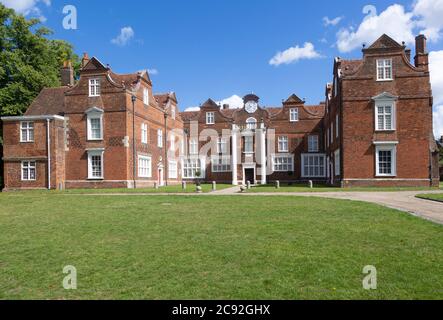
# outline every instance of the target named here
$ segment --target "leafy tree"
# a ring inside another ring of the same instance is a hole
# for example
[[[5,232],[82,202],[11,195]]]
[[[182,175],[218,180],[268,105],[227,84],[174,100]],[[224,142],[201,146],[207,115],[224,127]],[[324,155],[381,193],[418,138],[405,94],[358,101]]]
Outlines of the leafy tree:
[[[32,101],[44,87],[51,87],[60,86],[60,78],[59,71],[63,61],[71,60],[78,71],[79,59],[74,53],[72,45],[65,41],[48,39],[52,31],[41,26],[39,19],[27,19],[11,10],[0,4],[0,103],[2,116],[11,116],[23,114]]]

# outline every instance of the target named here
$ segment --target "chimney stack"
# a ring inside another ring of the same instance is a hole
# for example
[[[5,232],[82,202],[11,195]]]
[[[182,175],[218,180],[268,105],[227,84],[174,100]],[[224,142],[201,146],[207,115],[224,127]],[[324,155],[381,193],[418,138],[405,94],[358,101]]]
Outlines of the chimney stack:
[[[82,59],[81,64],[82,68],[84,68],[86,66],[90,59],[89,58],[87,53],[85,52]]]
[[[61,81],[62,86],[73,86],[74,84],[74,69],[73,69],[71,61],[65,61],[60,71]]]
[[[418,35],[416,38],[416,47],[415,66],[418,68],[424,68],[428,71],[429,63],[429,57],[427,51],[426,45],[427,39],[424,35]]]
[[[229,104],[223,104],[223,110],[225,110],[229,109]]]

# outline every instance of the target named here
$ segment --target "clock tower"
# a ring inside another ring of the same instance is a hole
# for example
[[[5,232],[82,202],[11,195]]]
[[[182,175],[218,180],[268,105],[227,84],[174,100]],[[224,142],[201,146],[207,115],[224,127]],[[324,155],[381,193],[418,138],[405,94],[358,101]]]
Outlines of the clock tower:
[[[243,99],[244,103],[244,108],[247,113],[252,114],[256,112],[258,108],[259,97],[254,94],[248,94],[250,95],[246,95]]]

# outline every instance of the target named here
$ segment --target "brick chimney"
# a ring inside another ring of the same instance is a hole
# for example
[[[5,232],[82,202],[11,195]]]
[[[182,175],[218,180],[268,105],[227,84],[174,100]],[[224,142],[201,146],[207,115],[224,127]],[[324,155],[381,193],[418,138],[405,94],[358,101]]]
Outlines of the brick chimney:
[[[71,61],[65,61],[60,71],[61,81],[62,86],[73,86],[74,84],[74,69],[73,69]]]
[[[222,106],[223,110],[225,110],[229,109],[230,105],[229,107],[229,104],[223,104],[223,108]]]
[[[418,35],[416,38],[416,51],[415,62],[415,66],[419,68],[425,68],[427,71],[429,68],[429,58],[426,46],[427,38],[423,35]]]
[[[84,68],[86,66],[90,59],[89,58],[87,53],[84,53],[81,63],[81,67]]]

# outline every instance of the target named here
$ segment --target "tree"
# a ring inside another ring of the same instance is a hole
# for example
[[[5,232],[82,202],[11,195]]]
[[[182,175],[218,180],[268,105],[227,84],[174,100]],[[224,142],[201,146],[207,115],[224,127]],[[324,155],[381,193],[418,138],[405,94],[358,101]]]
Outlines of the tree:
[[[11,10],[0,4],[0,96],[1,116],[8,116],[22,115],[33,100],[44,87],[51,87],[60,86],[60,76],[59,71],[63,61],[71,60],[78,71],[79,59],[74,53],[72,45],[65,41],[48,39],[52,31],[40,25],[39,19],[27,19]]]

